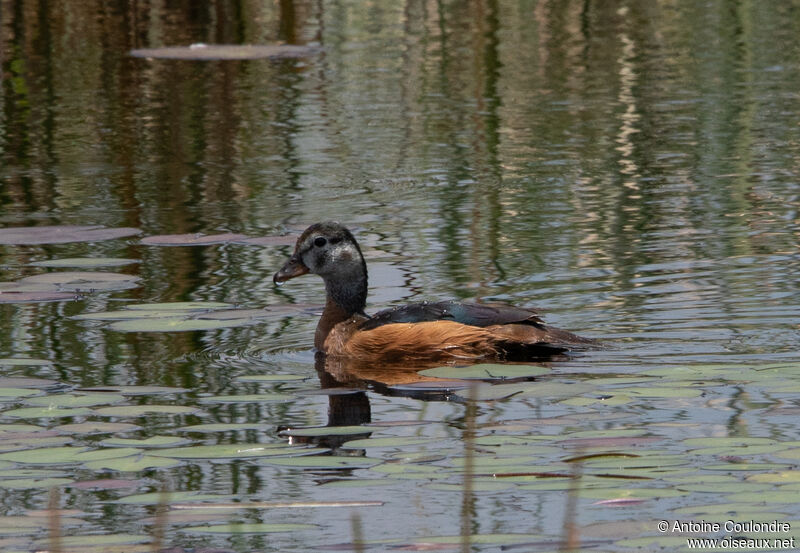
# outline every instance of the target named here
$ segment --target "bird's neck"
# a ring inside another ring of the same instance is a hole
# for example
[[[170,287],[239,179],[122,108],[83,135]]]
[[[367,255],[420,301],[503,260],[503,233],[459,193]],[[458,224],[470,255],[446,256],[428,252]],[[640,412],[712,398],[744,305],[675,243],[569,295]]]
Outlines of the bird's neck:
[[[325,279],[326,290],[327,294],[326,304],[316,330],[315,337],[315,347],[320,351],[325,351],[325,340],[336,325],[356,315],[363,314],[366,305],[367,289],[367,276],[365,271],[355,271],[350,275],[338,275],[336,279]]]

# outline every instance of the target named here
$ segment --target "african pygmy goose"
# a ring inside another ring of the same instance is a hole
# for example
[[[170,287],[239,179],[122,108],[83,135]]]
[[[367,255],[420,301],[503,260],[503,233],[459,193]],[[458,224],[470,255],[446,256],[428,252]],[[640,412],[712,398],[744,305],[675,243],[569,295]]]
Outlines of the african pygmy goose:
[[[316,330],[314,346],[328,356],[340,356],[359,360],[390,363],[413,361],[464,361],[484,359],[513,360],[548,358],[571,349],[590,346],[596,342],[563,330],[545,325],[534,310],[502,304],[482,304],[451,301],[414,303],[381,311],[371,316],[365,313],[368,284],[366,263],[356,239],[347,228],[336,222],[322,222],[310,226],[299,236],[292,256],[274,276],[273,281],[278,284],[307,273],[319,275],[325,283],[327,300]]]

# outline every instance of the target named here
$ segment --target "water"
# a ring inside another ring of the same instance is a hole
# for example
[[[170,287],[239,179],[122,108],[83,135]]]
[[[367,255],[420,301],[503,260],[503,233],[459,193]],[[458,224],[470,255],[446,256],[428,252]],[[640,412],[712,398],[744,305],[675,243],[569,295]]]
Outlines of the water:
[[[529,437],[528,470],[572,471],[573,442],[596,431],[608,453],[663,455],[653,481],[584,482],[576,517],[582,539],[622,549],[621,538],[676,538],[656,531],[658,519],[720,519],[706,505],[730,501],[732,516],[747,519],[763,512],[791,522],[799,516],[791,492],[762,476],[795,470],[800,321],[798,196],[800,48],[797,2],[628,4],[545,2],[272,4],[114,5],[98,2],[44,5],[2,0],[0,7],[2,86],[0,96],[0,224],[4,227],[68,224],[142,228],[144,235],[236,232],[252,236],[295,235],[312,222],[336,218],[353,228],[369,261],[371,310],[411,301],[453,298],[494,300],[539,307],[548,323],[603,340],[608,347],[552,364],[539,389],[478,406],[478,436]],[[371,437],[425,437],[420,445],[366,447],[366,455],[384,461],[424,451],[443,460],[405,465],[402,479],[374,469],[307,472],[245,460],[185,461],[179,467],[130,471],[91,470],[72,464],[45,467],[70,482],[60,484],[60,506],[77,510],[76,533],[153,535],[153,506],[120,506],[120,498],[160,489],[207,492],[244,501],[318,501],[381,498],[380,508],[255,509],[210,515],[196,523],[172,519],[164,546],[212,545],[237,550],[306,550],[352,540],[350,514],[359,511],[366,539],[423,539],[460,532],[460,472],[465,407],[462,402],[410,398],[375,382],[366,384],[342,367],[316,367],[311,343],[324,290],[316,277],[297,278],[278,290],[270,278],[290,254],[290,245],[144,246],[134,239],[0,247],[0,281],[44,272],[29,262],[72,257],[120,257],[140,260],[135,266],[99,269],[139,275],[139,288],[56,303],[0,304],[0,357],[32,357],[51,361],[43,366],[2,366],[3,375],[51,379],[64,389],[128,384],[185,388],[177,394],[129,396],[125,403],[198,405],[201,413],[110,418],[139,425],[141,430],[104,434],[66,432],[67,444],[97,449],[110,437],[184,436],[194,444],[287,442],[277,431],[285,426],[428,421],[425,425],[383,427]],[[507,487],[477,492],[470,509],[473,533],[531,533],[529,551],[554,549],[563,533],[568,485],[505,480]],[[301,306],[255,325],[189,333],[123,333],[70,317],[141,302],[226,301],[244,307]],[[204,43],[271,43],[277,40],[320,47],[305,58],[200,62],[130,58],[131,48]],[[185,530],[189,525],[230,520],[316,523],[318,528],[287,533],[208,536]],[[48,482],[7,485],[0,479],[5,515],[27,520],[48,506]],[[26,405],[16,396],[3,403],[2,424],[31,424],[39,432],[102,415],[19,419],[6,413]],[[699,453],[691,438],[769,440],[769,451],[750,455],[729,443],[727,453]],[[38,523],[29,532],[0,531],[5,550],[28,550],[48,534]],[[261,424],[251,430],[185,435],[179,426],[216,422]],[[269,392],[288,393],[288,401],[214,403],[213,397]],[[132,481],[124,490],[81,488],[74,483],[104,477]],[[341,385],[367,389],[366,395],[330,396],[311,392]],[[300,375],[304,380],[251,383],[236,377],[251,375]],[[614,508],[598,502],[622,497],[643,502]],[[630,470],[586,463],[587,477],[613,470]],[[647,441],[638,446],[612,440],[612,433]],[[759,465],[736,470],[734,456]],[[719,480],[731,477],[730,498]],[[376,371],[370,380],[398,378]],[[361,482],[363,487],[337,487],[339,482]],[[424,466],[444,468],[420,477]]]

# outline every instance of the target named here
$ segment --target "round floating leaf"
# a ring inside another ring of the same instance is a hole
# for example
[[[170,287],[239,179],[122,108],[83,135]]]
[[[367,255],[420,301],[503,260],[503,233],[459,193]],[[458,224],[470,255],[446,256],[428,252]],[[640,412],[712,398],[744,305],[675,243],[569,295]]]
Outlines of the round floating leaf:
[[[333,436],[349,435],[369,434],[375,431],[374,428],[370,428],[362,426],[326,426],[324,427],[302,427],[286,429],[279,432],[279,436],[300,437]]]
[[[348,457],[324,455],[311,456],[288,458],[270,458],[261,460],[261,463],[289,468],[326,470],[347,469],[360,469],[369,468],[379,464],[384,463],[382,459],[363,457]]]
[[[632,387],[615,389],[615,393],[636,397],[659,398],[693,398],[701,396],[704,390],[685,386],[668,387],[666,386],[660,387],[654,386],[652,387]]]
[[[507,534],[474,534],[469,536],[469,540],[471,544],[493,544],[500,545],[544,540],[543,536],[534,534],[521,534],[509,533]],[[389,543],[398,543],[406,544],[404,550],[431,550],[431,544],[451,545],[456,546],[463,543],[464,537],[459,535],[452,535],[450,536],[428,536],[416,538],[410,541],[404,538],[390,540]]]
[[[104,459],[97,460],[84,463],[85,468],[92,470],[107,470],[121,472],[139,472],[145,470],[157,468],[167,468],[179,465],[181,460],[147,455],[138,455],[136,456],[129,456],[120,458]]]
[[[317,528],[317,526],[312,524],[268,523],[231,523],[227,524],[197,526],[183,527],[181,532],[219,534],[255,534],[285,532],[292,532]]]
[[[78,320],[109,321],[129,320],[134,319],[166,318],[171,317],[175,319],[176,315],[174,311],[136,310],[115,310],[111,311],[83,313],[74,316],[71,318]]]
[[[177,405],[121,405],[101,408],[94,411],[97,415],[105,416],[126,417],[136,417],[155,414],[192,414],[201,411],[197,407]]]
[[[207,319],[164,318],[157,318],[153,319],[140,319],[120,321],[112,323],[108,327],[114,330],[125,332],[179,332],[213,330],[217,329],[234,327],[252,324],[252,320],[248,318],[242,319],[213,320]]]
[[[772,470],[784,470],[789,468],[786,464],[764,463],[724,463],[720,464],[707,465],[700,467],[706,470],[725,471],[757,471],[761,470],[765,471]]]
[[[420,371],[419,374],[424,376],[449,379],[481,379],[485,380],[492,379],[504,379],[539,376],[550,372],[547,368],[535,365],[480,364],[464,367],[444,366]]]
[[[310,376],[299,375],[295,374],[258,374],[254,375],[243,375],[235,378],[235,380],[243,382],[279,382],[288,381],[305,380],[310,378]]]
[[[51,272],[25,277],[19,280],[19,282],[44,284],[54,284],[63,287],[69,285],[75,285],[83,283],[95,283],[99,282],[118,283],[142,280],[138,276],[118,273],[97,271],[60,271],[58,272]]]
[[[198,432],[205,433],[231,431],[237,431],[255,429],[262,430],[271,429],[271,425],[266,424],[262,422],[256,422],[252,423],[219,423],[201,424],[177,428],[178,431],[191,432]]]
[[[385,437],[383,438],[372,438],[352,440],[343,444],[342,447],[347,448],[387,447],[403,447],[431,443],[440,444],[441,440],[433,438],[407,437]]]
[[[15,227],[0,229],[0,244],[17,245],[29,245],[52,244],[75,242],[92,242],[126,237],[140,234],[141,230],[133,228],[108,228],[100,226],[57,225],[59,226]]]
[[[25,424],[15,424],[0,424],[0,439],[5,439],[9,434],[16,433],[21,433],[42,431],[46,430],[43,427],[35,425]]]
[[[7,401],[14,400],[21,397],[25,397],[42,393],[37,390],[28,389],[22,388],[0,388],[0,401]]]
[[[156,505],[165,501],[169,504],[189,502],[194,503],[214,501],[225,501],[230,499],[230,496],[226,495],[205,494],[198,491],[173,491],[161,492],[160,491],[127,496],[116,499],[113,503],[129,505]]]
[[[119,393],[126,396],[153,395],[166,394],[178,394],[187,392],[188,389],[183,388],[160,386],[147,386],[125,385],[114,386],[87,388],[81,388],[75,391],[88,392],[104,392]]]
[[[179,234],[151,236],[141,239],[140,243],[144,245],[159,246],[187,246],[210,245],[226,243],[247,238],[246,235],[230,233],[226,233],[210,235],[199,234]]]
[[[32,262],[27,265],[33,266],[53,268],[87,268],[125,266],[141,262],[137,259],[119,258],[105,258],[99,257],[97,258],[72,258],[54,259],[43,261]]]
[[[199,399],[199,403],[258,403],[269,402],[288,401],[297,398],[289,394],[269,393],[262,394],[225,395],[205,397]]]
[[[745,479],[748,481],[777,484],[800,483],[800,470],[788,470],[775,473],[762,473],[749,476]]]
[[[12,461],[19,463],[34,465],[63,464],[81,462],[74,459],[77,454],[88,451],[86,447],[62,446],[64,447],[40,448],[9,452],[0,454],[0,460]]]
[[[137,430],[142,427],[127,423],[114,423],[95,421],[87,421],[80,423],[68,424],[54,427],[53,430],[62,433],[77,435],[112,433],[116,434]]]
[[[148,543],[153,539],[147,535],[121,534],[89,534],[91,535],[67,536],[62,536],[59,540],[62,547],[66,547],[73,550],[82,547],[92,548],[111,547],[118,545],[124,545],[142,543]],[[45,547],[49,545],[49,540],[40,540],[39,545]]]
[[[507,490],[516,486],[512,483],[504,480],[492,481],[477,481],[473,480],[471,484],[471,490],[474,492],[493,492]],[[464,483],[444,483],[439,482],[426,485],[425,488],[438,491],[451,491],[463,493],[465,488]]]
[[[101,445],[109,447],[123,447],[146,448],[158,448],[178,446],[190,442],[186,439],[172,436],[154,436],[144,439],[140,439],[112,438],[102,441]]]
[[[38,303],[43,302],[66,301],[77,299],[74,293],[54,291],[15,291],[0,291],[0,303]]]
[[[219,309],[227,309],[235,307],[232,304],[220,302],[204,301],[192,301],[188,302],[167,302],[153,303],[131,304],[125,306],[125,309],[140,311],[209,311]]]
[[[75,480],[68,478],[57,478],[29,478],[6,480],[0,480],[0,488],[26,490],[24,489],[50,488],[70,484]]]
[[[151,451],[151,455],[180,458],[181,459],[213,459],[246,458],[272,456],[301,455],[317,452],[324,452],[329,450],[322,448],[314,448],[315,452],[308,448],[298,447],[283,443],[277,444],[245,443],[241,444],[226,444],[193,446],[162,449]]]
[[[0,366],[46,366],[54,364],[51,360],[32,358],[17,357],[11,358],[0,358]]]
[[[18,418],[52,418],[67,417],[86,416],[94,413],[92,410],[87,408],[52,407],[46,406],[44,407],[35,407],[21,408],[3,412],[3,415]]]
[[[169,47],[138,49],[131,50],[130,54],[134,57],[160,59],[203,60],[246,60],[266,58],[295,58],[308,56],[317,50],[309,46],[280,44],[245,45],[205,44],[200,43],[184,47]]]
[[[21,388],[28,388],[44,390],[57,388],[62,386],[57,381],[45,379],[24,377],[0,377],[0,387]]]
[[[125,400],[125,396],[114,394],[105,394],[97,393],[91,394],[69,393],[63,394],[54,394],[29,398],[24,401],[25,404],[50,408],[75,408],[114,404]]]
[[[800,459],[800,448],[795,449],[790,449],[776,453],[776,457],[777,456],[781,458],[794,459]]]

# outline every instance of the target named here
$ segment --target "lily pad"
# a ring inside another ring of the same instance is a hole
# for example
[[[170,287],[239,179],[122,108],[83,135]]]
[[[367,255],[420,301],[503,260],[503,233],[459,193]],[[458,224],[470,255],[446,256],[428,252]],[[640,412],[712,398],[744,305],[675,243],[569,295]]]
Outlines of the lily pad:
[[[222,302],[204,301],[191,301],[187,302],[166,302],[152,303],[130,304],[125,306],[125,309],[151,311],[208,311],[218,309],[229,309],[235,307],[231,304]]]
[[[74,435],[82,435],[111,433],[115,434],[137,430],[142,428],[136,425],[127,423],[115,423],[96,421],[85,421],[87,422],[69,424],[53,427],[54,431]]]
[[[292,532],[317,528],[317,526],[312,524],[290,523],[231,523],[225,524],[183,527],[181,532],[197,533],[220,534],[255,534],[285,532]]]
[[[84,467],[91,470],[105,470],[121,472],[137,472],[157,468],[167,468],[179,465],[181,460],[150,455],[138,455],[134,456],[130,456],[106,459],[100,459],[93,461],[85,462]]]
[[[45,407],[32,407],[15,409],[3,412],[3,415],[18,418],[53,418],[68,417],[85,416],[93,414],[92,409],[79,407],[77,408],[43,406]]]
[[[217,423],[201,424],[177,428],[176,430],[186,432],[195,432],[210,433],[215,432],[238,431],[254,429],[262,430],[271,429],[271,426],[262,422],[254,422],[252,423]]]
[[[375,429],[361,426],[326,426],[324,427],[301,427],[282,430],[278,433],[280,436],[299,437],[334,436],[368,434],[375,432]]]
[[[420,371],[419,374],[424,376],[449,379],[471,379],[494,380],[501,380],[513,378],[532,377],[539,376],[550,372],[547,368],[536,365],[487,364],[477,364],[472,366],[464,367],[444,366]]]
[[[22,397],[25,397],[42,393],[37,390],[28,389],[22,388],[0,388],[0,401],[12,401]]]
[[[151,492],[127,496],[116,499],[113,503],[128,505],[156,505],[166,500],[167,504],[172,504],[182,502],[190,502],[194,503],[214,501],[222,501],[229,500],[231,496],[223,495],[208,494],[197,491],[172,491],[162,492],[158,492]],[[209,506],[214,506],[210,503]]]
[[[86,388],[81,388],[74,391],[87,392],[102,392],[119,393],[126,396],[157,395],[170,394],[181,394],[190,390],[184,388],[161,386],[153,386],[122,385],[118,386],[110,386]]]
[[[349,457],[325,455],[318,455],[314,456],[287,458],[269,458],[261,460],[261,463],[289,468],[304,469],[330,470],[347,469],[360,469],[369,468],[384,462],[382,459],[365,457]]]
[[[74,293],[54,291],[28,291],[0,290],[0,303],[38,303],[73,300],[77,299]]]
[[[118,228],[108,228],[96,225],[85,226],[73,225],[58,225],[56,226],[14,227],[0,229],[0,244],[15,245],[30,245],[53,244],[76,242],[92,242],[127,237],[142,233],[140,229],[124,227]]]
[[[204,397],[199,399],[199,403],[260,403],[269,402],[288,401],[296,398],[290,394],[271,393],[265,393],[263,394],[225,395]]]
[[[26,490],[24,489],[49,488],[70,484],[75,480],[68,478],[62,478],[53,477],[49,478],[26,478],[18,479],[0,480],[0,488]]]
[[[89,407],[101,405],[107,405],[121,402],[125,400],[125,396],[114,394],[107,394],[95,393],[91,394],[69,393],[63,394],[53,394],[29,398],[24,401],[25,404],[50,408],[70,408]]]
[[[251,443],[244,443],[240,444],[230,444],[204,445],[162,449],[151,451],[151,455],[184,459],[222,459],[245,458],[272,456],[303,455],[326,452],[327,448],[306,448],[294,446],[283,443],[273,444]]]
[[[352,440],[343,444],[342,447],[347,448],[387,447],[404,447],[430,443],[436,443],[437,444],[441,441],[433,438],[409,437],[386,437],[382,438],[372,438]]]
[[[54,268],[87,268],[124,266],[139,263],[141,260],[124,258],[106,258],[98,257],[96,258],[70,258],[54,259],[29,263],[28,265],[32,266]]]
[[[0,366],[47,366],[54,364],[50,360],[34,358],[16,357],[10,358],[0,358]]]
[[[294,374],[255,374],[253,375],[243,375],[235,378],[235,380],[243,382],[279,382],[288,381],[305,380],[310,378],[310,376]]]
[[[157,246],[188,246],[211,245],[226,243],[247,238],[247,236],[242,234],[226,233],[210,235],[205,235],[201,233],[195,234],[183,234],[161,235],[151,236],[141,239],[140,243],[144,245]]]
[[[109,447],[123,447],[146,448],[154,448],[173,447],[188,443],[187,439],[171,436],[153,436],[145,439],[130,439],[114,437],[101,442],[101,445]]]
[[[119,321],[110,324],[109,328],[117,331],[128,332],[180,332],[214,330],[216,329],[227,328],[252,324],[253,320],[249,318],[220,320],[200,319],[172,318],[156,318],[154,319],[139,319]]]
[[[199,43],[183,47],[179,46],[155,48],[136,49],[130,51],[132,57],[161,59],[202,60],[246,60],[266,58],[294,58],[308,56],[317,50],[309,46],[280,44],[244,45],[207,44]]]
[[[160,405],[155,404],[151,405],[123,405],[99,408],[95,410],[95,414],[103,416],[126,417],[137,417],[146,415],[161,414],[191,414],[199,412],[199,408],[191,406],[175,405]]]

